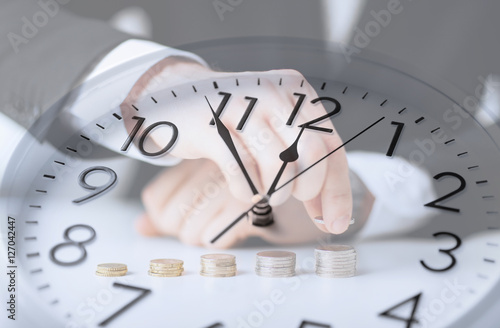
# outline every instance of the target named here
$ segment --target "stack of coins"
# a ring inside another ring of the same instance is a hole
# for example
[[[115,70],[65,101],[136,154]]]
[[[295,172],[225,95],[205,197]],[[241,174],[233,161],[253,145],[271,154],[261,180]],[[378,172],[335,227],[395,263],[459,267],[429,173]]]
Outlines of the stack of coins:
[[[289,277],[295,275],[296,257],[296,253],[285,251],[265,251],[257,253],[255,271],[257,275],[265,277]]]
[[[126,275],[126,274],[128,270],[126,265],[125,264],[117,263],[105,263],[103,264],[99,264],[97,267],[96,275],[98,276],[105,277],[117,277]]]
[[[321,277],[332,278],[346,278],[354,276],[356,272],[356,251],[352,246],[346,245],[328,245],[315,248],[316,268],[316,274]]]
[[[231,277],[236,275],[236,263],[235,256],[226,254],[208,254],[201,256],[201,268],[200,275],[207,277]]]
[[[184,270],[183,265],[184,261],[176,259],[156,259],[150,261],[150,269],[148,272],[149,275],[155,277],[176,277],[181,275]]]

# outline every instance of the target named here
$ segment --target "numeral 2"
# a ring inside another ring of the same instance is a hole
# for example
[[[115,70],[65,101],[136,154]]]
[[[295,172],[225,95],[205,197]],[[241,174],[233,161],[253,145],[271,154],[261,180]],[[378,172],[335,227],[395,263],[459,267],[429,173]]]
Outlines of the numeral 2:
[[[466,186],[466,182],[464,178],[458,174],[453,172],[443,172],[434,176],[434,180],[440,180],[441,178],[449,176],[458,179],[460,182],[460,186],[455,190],[435,200],[424,205],[425,206],[449,211],[459,213],[460,209],[443,206],[436,204],[443,201],[459,193],[464,190]]]

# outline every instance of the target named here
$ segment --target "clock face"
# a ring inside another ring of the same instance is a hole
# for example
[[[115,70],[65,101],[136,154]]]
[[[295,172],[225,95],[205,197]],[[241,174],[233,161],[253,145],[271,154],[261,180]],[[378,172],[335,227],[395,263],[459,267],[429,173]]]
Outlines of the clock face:
[[[301,103],[323,103],[345,145],[348,154],[362,159],[359,166],[378,183],[387,185],[387,192],[376,202],[400,205],[398,211],[379,212],[377,224],[394,224],[394,235],[363,239],[363,234],[341,242],[355,246],[358,256],[356,277],[342,279],[325,279],[315,275],[314,246],[339,241],[330,237],[309,245],[279,247],[297,254],[297,276],[285,278],[262,278],[254,273],[255,253],[276,247],[256,242],[225,251],[236,256],[238,275],[228,278],[207,278],[199,275],[200,256],[210,252],[206,249],[184,245],[174,239],[141,237],[134,229],[133,221],[143,210],[138,196],[143,185],[136,183],[146,166],[139,159],[155,164],[161,163],[179,143],[209,135],[185,136],[183,128],[192,114],[178,115],[167,121],[156,116],[155,111],[160,105],[172,111],[186,105],[206,111],[207,126],[212,118],[205,95],[223,123],[225,110],[240,111],[244,127],[237,132],[244,136],[253,116],[244,114],[263,107],[270,100],[260,93],[259,73],[237,80],[232,77],[202,81],[152,93],[135,104],[138,110],[131,122],[139,130],[125,130],[123,114],[117,106],[124,95],[120,79],[152,58],[141,59],[99,78],[81,91],[71,107],[89,108],[85,117],[71,123],[79,129],[65,127],[71,120],[61,114],[37,139],[27,135],[10,162],[11,173],[2,186],[9,192],[7,217],[16,231],[18,275],[25,294],[20,301],[27,321],[42,317],[62,327],[135,327],[140,326],[203,327],[455,327],[469,324],[480,315],[496,290],[500,276],[498,249],[500,245],[498,203],[500,183],[496,169],[500,160],[496,126],[479,110],[467,111],[446,86],[435,87],[387,66],[355,57],[347,64],[341,53],[309,43],[286,40],[234,41],[195,45],[190,48],[215,66],[230,70],[265,70],[275,68],[295,68],[305,75],[316,93],[305,92],[299,81],[276,73],[274,83],[296,100],[295,107],[282,110],[281,125],[297,134],[302,130],[297,122],[288,120]],[[148,276],[149,261],[158,258],[176,258],[184,261],[184,275],[173,278],[161,278]],[[98,277],[94,274],[98,263],[123,262],[130,269],[126,276],[115,278]],[[396,226],[411,214],[423,217],[410,229],[399,231]],[[256,84],[252,94],[239,93],[237,85]],[[385,164],[386,170],[375,170],[370,164],[373,157]],[[149,141],[160,135],[166,143],[151,145]],[[305,133],[323,133],[309,128]]]

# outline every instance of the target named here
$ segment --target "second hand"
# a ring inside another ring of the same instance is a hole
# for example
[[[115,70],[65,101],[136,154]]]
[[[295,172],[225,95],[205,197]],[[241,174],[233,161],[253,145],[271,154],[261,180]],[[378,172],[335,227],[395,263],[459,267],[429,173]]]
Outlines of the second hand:
[[[290,179],[279,187],[271,191],[265,197],[270,198],[272,194],[283,188],[291,182],[325,159],[346,145],[351,142],[386,118],[382,117],[370,125],[348,140],[327,154],[305,169]],[[256,205],[252,205],[249,209],[245,211],[215,237],[211,241],[211,243],[214,243],[221,237],[237,223],[247,215]]]

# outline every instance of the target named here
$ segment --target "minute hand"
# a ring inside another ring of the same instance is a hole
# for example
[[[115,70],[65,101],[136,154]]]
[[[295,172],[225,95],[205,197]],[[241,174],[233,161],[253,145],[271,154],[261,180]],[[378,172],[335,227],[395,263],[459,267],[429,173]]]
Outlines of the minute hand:
[[[299,173],[284,183],[279,187],[274,189],[270,194],[268,192],[268,196],[270,196],[275,192],[283,188],[291,182],[322,161],[355,139],[367,131],[380,122],[386,118],[382,117],[375,122],[370,125],[348,140],[327,154]]]
[[[225,143],[229,149],[238,164],[250,187],[254,195],[258,195],[258,191],[253,183],[242,161],[235,146],[229,131],[216,114],[213,109],[206,95],[205,98],[212,112],[218,133]]]
[[[277,191],[281,189],[298,177],[326,158],[328,157],[364,133],[385,119],[385,117],[382,117],[345,142],[341,145],[333,150],[311,165],[280,186],[281,187],[269,191],[267,197],[269,197]],[[256,205],[254,205],[244,212],[238,217],[229,225],[215,237],[211,241],[211,243],[214,243],[228,231],[237,223],[245,217],[247,213],[251,211]]]

